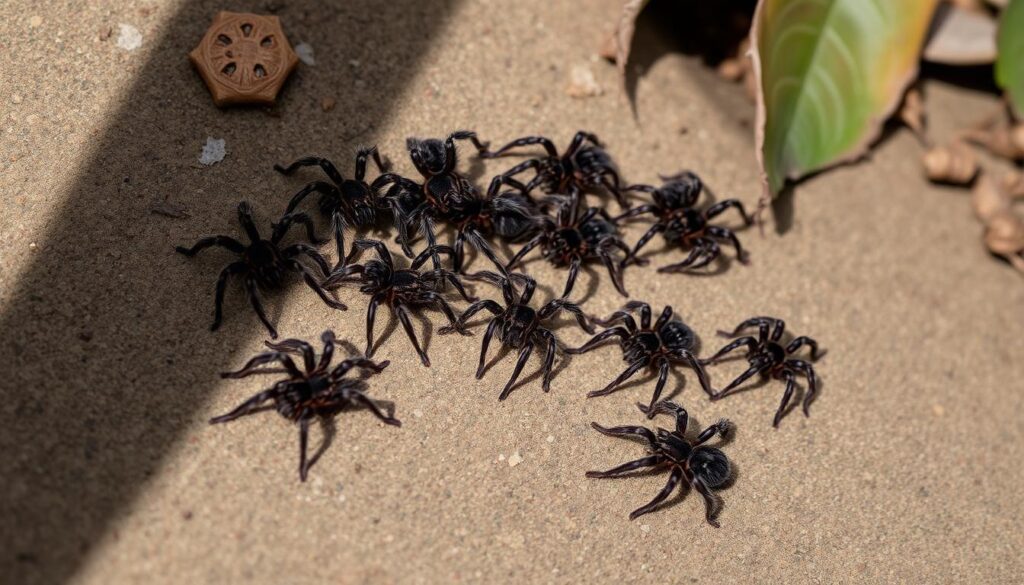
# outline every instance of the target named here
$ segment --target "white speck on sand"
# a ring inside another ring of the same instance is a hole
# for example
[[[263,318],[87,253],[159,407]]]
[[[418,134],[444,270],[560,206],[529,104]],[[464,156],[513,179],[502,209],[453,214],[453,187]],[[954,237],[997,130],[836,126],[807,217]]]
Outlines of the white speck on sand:
[[[309,66],[313,66],[316,64],[313,47],[307,43],[302,42],[295,45],[294,50],[300,61]]]
[[[421,418],[423,416],[423,412],[421,410],[417,409],[415,410],[414,410],[412,414],[417,418]]]
[[[208,137],[199,159],[200,164],[210,166],[223,160],[226,154],[225,139],[216,139],[212,137]]]
[[[514,467],[520,464],[523,460],[523,458],[517,450],[508,458],[508,463],[510,467]]]
[[[119,35],[115,44],[120,48],[128,51],[132,51],[141,47],[143,39],[141,32],[135,27],[129,24],[121,23],[119,26]]]
[[[584,98],[602,95],[603,91],[597,82],[593,72],[589,66],[585,64],[576,64],[570,70],[570,76],[568,84],[565,89],[566,94],[574,98]]]
[[[553,435],[549,435],[546,439],[546,440],[548,443],[552,443],[555,441],[555,437]]]

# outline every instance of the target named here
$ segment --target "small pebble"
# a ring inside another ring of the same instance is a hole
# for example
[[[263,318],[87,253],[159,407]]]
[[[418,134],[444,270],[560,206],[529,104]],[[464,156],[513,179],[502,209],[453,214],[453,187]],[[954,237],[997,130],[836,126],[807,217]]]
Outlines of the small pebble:
[[[37,28],[42,25],[43,21],[43,17],[36,15],[32,15],[29,20],[29,26],[32,28]]]
[[[649,533],[651,528],[650,529],[650,525],[645,524],[641,524],[643,525],[640,525],[640,530],[645,533]]]
[[[423,412],[421,410],[417,409],[412,412],[413,416],[417,418],[421,418],[423,416]]]
[[[508,459],[508,463],[510,467],[514,467],[520,464],[524,460],[520,454],[517,449]]]
[[[548,443],[552,443],[555,441],[555,437],[553,435],[549,435],[546,440],[547,440]]]
[[[12,94],[11,99],[12,103],[16,104],[20,104],[22,101],[22,97],[18,94]]]
[[[581,98],[592,97],[601,95],[604,92],[597,82],[593,72],[589,66],[584,64],[579,64],[573,66],[570,70],[570,76],[569,81],[565,89],[565,93],[571,97],[576,98]]]
[[[316,64],[313,47],[307,43],[302,42],[295,45],[294,50],[300,61],[309,66],[313,66]]]
[[[326,112],[330,111],[334,109],[336,105],[336,99],[329,97],[325,97],[320,99],[320,106],[322,111]]]
[[[116,43],[119,48],[129,51],[132,51],[141,47],[143,39],[140,31],[135,26],[128,24],[122,23],[118,25],[119,27],[119,35]]]
[[[943,406],[938,404],[934,404],[932,408],[933,412],[936,417],[943,417],[945,413],[945,410]]]
[[[208,166],[212,165],[221,161],[226,157],[225,139],[216,139],[212,137],[208,137],[200,155],[199,160],[200,164]]]

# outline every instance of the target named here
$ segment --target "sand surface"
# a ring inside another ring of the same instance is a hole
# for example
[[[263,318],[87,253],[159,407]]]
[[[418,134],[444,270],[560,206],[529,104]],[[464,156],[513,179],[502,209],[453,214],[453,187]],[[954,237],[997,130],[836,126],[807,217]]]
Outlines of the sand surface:
[[[403,428],[386,427],[364,411],[345,414],[306,484],[297,481],[297,431],[272,412],[214,428],[205,422],[260,389],[251,382],[218,379],[259,350],[266,335],[236,286],[228,295],[224,327],[209,333],[214,279],[229,256],[215,251],[189,261],[171,248],[211,233],[237,233],[234,206],[243,197],[253,202],[264,225],[283,210],[287,196],[315,173],[284,179],[270,165],[306,154],[328,154],[347,173],[357,147],[376,143],[402,173],[413,171],[402,150],[406,135],[437,136],[466,127],[495,142],[541,132],[564,144],[581,127],[599,134],[630,181],[653,182],[658,174],[693,168],[719,193],[754,205],[759,191],[750,125],[754,113],[739,87],[724,83],[692,57],[656,50],[637,88],[637,120],[617,89],[615,70],[592,56],[617,2],[479,1],[293,2],[276,5],[291,41],[310,43],[318,63],[300,67],[275,109],[218,110],[185,57],[219,8],[266,10],[276,3],[155,2],[101,3],[10,0],[0,8],[0,137],[0,574],[4,583],[356,583],[1019,582],[1023,573],[1022,416],[1024,289],[1020,276],[984,253],[965,192],[930,186],[920,176],[918,143],[907,131],[893,131],[866,163],[832,171],[796,187],[791,229],[741,235],[753,261],[710,277],[658,275],[655,266],[681,256],[670,251],[625,274],[632,297],[673,307],[702,336],[704,353],[718,346],[714,331],[760,313],[784,317],[795,334],[812,334],[829,352],[816,366],[824,385],[808,419],[793,411],[776,431],[769,425],[783,388],[776,383],[711,404],[686,372],[670,388],[702,427],[723,416],[735,421],[736,435],[724,448],[739,470],[716,529],[704,523],[701,498],[685,493],[664,509],[631,522],[626,515],[661,489],[665,476],[590,481],[582,474],[642,456],[640,445],[599,436],[588,423],[640,424],[633,402],[650,397],[651,377],[607,398],[585,399],[624,367],[614,346],[563,362],[548,395],[534,376],[502,403],[496,397],[512,369],[512,357],[496,362],[481,382],[472,377],[483,327],[471,338],[436,336],[437,314],[426,336],[433,367],[423,368],[383,312],[377,330],[389,332],[376,357],[393,361],[371,392],[396,404]],[[349,290],[347,313],[328,310],[309,290],[296,286],[270,300],[271,315],[283,335],[315,339],[327,326],[362,347],[366,298]],[[994,98],[932,81],[926,87],[933,135],[939,139],[987,112]],[[584,275],[578,294],[589,313],[606,314],[623,302],[599,269]],[[575,65],[591,67],[604,95],[572,100],[563,88]],[[197,164],[206,137],[226,139],[227,158],[212,167]],[[536,261],[528,265],[548,297],[565,275]],[[142,46],[130,52],[116,46],[121,22],[141,31]],[[191,217],[177,220],[150,211],[158,201],[182,205]],[[718,387],[744,367],[733,361],[712,371]],[[471,165],[463,166],[477,178],[502,169],[503,164]],[[568,325],[558,332],[575,345],[585,337]],[[337,99],[335,110],[321,111],[322,98]],[[632,243],[644,227],[626,231]]]

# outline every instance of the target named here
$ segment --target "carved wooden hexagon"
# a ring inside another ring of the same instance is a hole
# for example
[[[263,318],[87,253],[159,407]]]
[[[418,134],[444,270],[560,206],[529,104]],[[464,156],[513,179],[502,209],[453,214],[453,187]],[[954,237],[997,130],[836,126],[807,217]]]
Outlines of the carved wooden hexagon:
[[[197,47],[188,56],[207,85],[217,106],[237,104],[272,104],[284,83],[298,63],[298,58],[284,34],[278,17],[222,11],[216,17]]]

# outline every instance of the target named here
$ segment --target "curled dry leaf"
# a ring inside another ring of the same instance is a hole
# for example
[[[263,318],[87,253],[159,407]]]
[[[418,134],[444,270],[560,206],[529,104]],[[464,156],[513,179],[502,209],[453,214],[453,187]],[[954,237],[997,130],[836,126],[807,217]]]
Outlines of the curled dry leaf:
[[[615,55],[615,61],[621,77],[625,80],[626,69],[633,37],[635,32],[636,19],[649,0],[628,0],[622,7],[615,35],[616,50]]]
[[[963,185],[971,182],[978,173],[979,166],[974,153],[961,142],[953,142],[948,145],[932,147],[924,154],[922,160],[927,178],[932,181]]]
[[[973,187],[971,195],[971,202],[974,213],[983,223],[987,223],[992,218],[1001,213],[1009,212],[1011,207],[1010,200],[1005,191],[998,186],[995,181],[986,174],[981,174]]]

